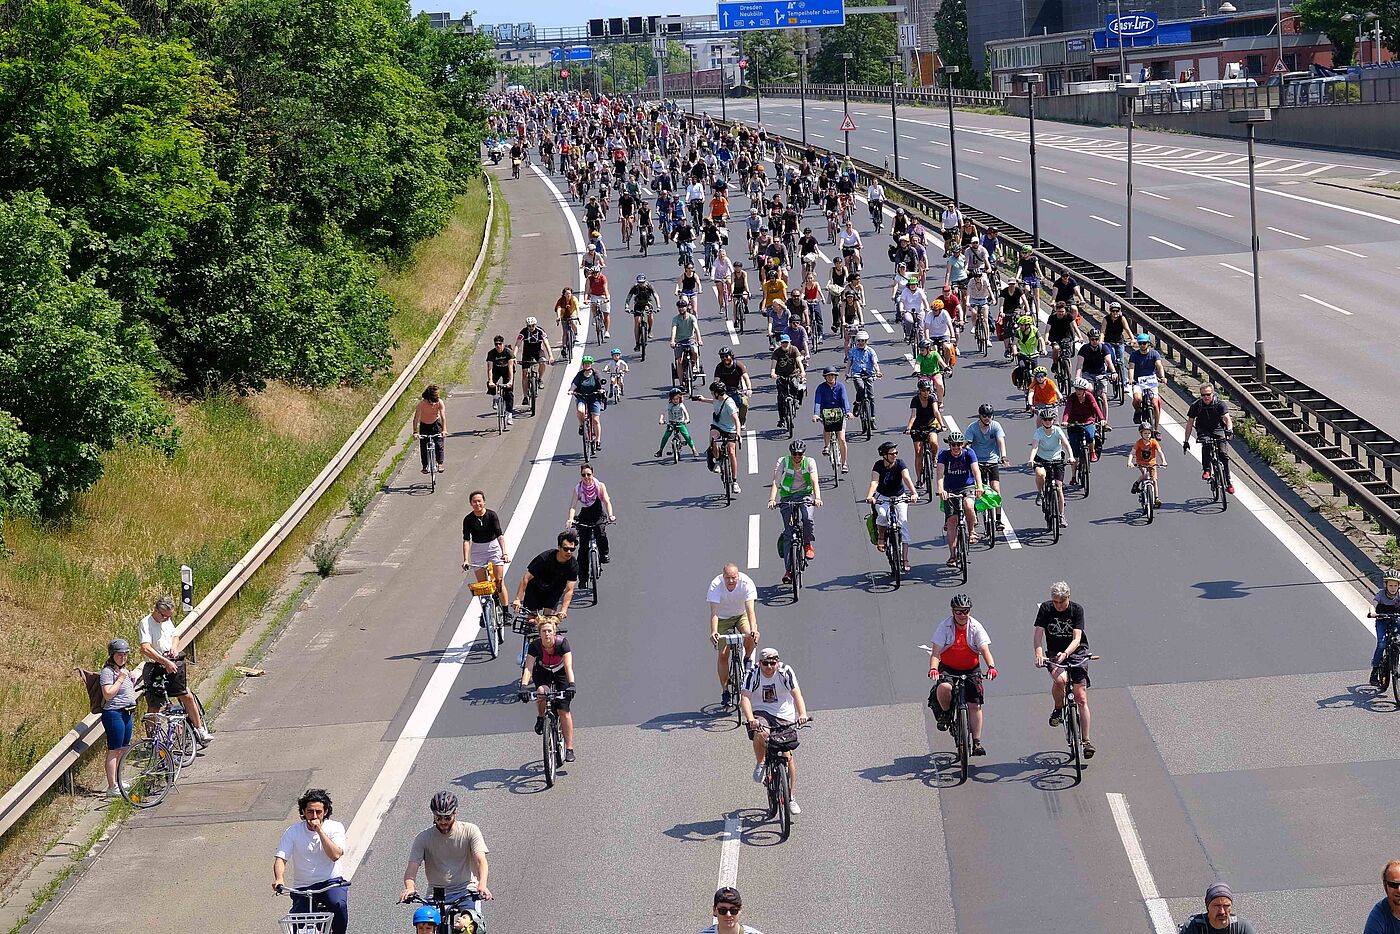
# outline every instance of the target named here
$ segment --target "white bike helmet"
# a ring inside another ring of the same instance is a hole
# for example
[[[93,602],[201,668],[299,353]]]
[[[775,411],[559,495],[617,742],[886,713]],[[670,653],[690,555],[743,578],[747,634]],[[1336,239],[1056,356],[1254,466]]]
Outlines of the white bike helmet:
[[[538,325],[538,321],[536,317],[532,316],[528,316],[525,321],[526,327]]]
[[[858,341],[870,341],[870,336],[868,331],[863,329],[858,331],[855,338]]]

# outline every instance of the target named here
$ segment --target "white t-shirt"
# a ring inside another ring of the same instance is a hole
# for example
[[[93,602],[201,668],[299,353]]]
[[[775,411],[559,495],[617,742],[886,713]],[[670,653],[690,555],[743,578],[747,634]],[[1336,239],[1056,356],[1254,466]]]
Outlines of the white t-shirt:
[[[757,594],[755,583],[748,575],[740,572],[738,576],[738,582],[732,592],[727,588],[722,574],[715,577],[710,583],[707,594],[707,601],[712,604],[719,619],[728,619],[746,614],[746,602],[756,600]]]
[[[290,870],[289,884],[302,888],[340,876],[339,860],[333,860],[326,854],[319,834],[309,829],[304,821],[298,821],[285,831],[277,848],[276,857],[286,861]],[[327,819],[322,822],[327,837],[344,851],[346,843],[345,827],[339,822]]]
[[[962,221],[962,217],[960,213],[951,209],[942,212],[941,218],[942,226],[945,231],[955,229],[961,226]]]
[[[763,934],[758,929],[745,925],[741,925],[741,934]],[[717,934],[718,929],[716,921],[698,934]]]
[[[923,326],[929,337],[936,340],[950,337],[953,325],[951,317],[946,309],[935,310],[931,309],[924,315]]]
[[[777,719],[786,722],[796,722],[797,710],[793,691],[799,689],[798,681],[792,669],[785,664],[780,663],[775,674],[771,677],[765,676],[761,664],[746,672],[744,691],[755,711],[765,711]]]
[[[147,615],[139,624],[138,632],[139,643],[149,643],[159,652],[163,653],[170,652],[173,648],[175,640],[176,628],[172,617],[162,622],[157,622],[152,615]]]
[[[912,315],[928,306],[928,300],[926,294],[922,288],[911,289],[907,285],[900,289],[896,296],[896,303],[902,315]]]
[[[858,231],[852,230],[845,230],[843,229],[839,235],[840,245],[844,248],[858,248],[861,244],[860,237]]]
[[[975,652],[979,652],[985,646],[990,645],[990,639],[984,627],[975,617],[970,617],[967,626],[967,645]],[[951,645],[955,639],[955,625],[952,615],[944,618],[934,630],[931,644],[947,646]]]

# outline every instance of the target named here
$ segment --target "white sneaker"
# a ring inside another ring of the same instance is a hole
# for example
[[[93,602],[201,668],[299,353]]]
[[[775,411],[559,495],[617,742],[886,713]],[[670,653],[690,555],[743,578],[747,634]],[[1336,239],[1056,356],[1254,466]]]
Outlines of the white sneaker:
[[[736,481],[733,485],[733,491],[735,495],[737,495],[742,492],[740,485]]]
[[[104,791],[102,796],[109,799],[122,798],[122,793],[119,787],[115,787],[108,788]]]
[[[763,782],[764,763],[757,763],[754,768],[753,775],[753,779],[755,783],[762,784]]]
[[[198,745],[202,748],[212,742],[212,737],[206,728],[198,728],[193,731]]]
[[[790,799],[789,806],[791,814],[796,815],[801,814],[801,809],[795,799]]]

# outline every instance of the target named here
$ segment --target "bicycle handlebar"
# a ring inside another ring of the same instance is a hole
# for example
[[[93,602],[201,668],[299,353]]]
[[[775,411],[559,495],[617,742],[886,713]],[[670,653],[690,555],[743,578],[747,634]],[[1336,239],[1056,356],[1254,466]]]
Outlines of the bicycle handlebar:
[[[323,883],[316,886],[301,888],[278,884],[275,888],[274,894],[280,896],[313,896],[322,894],[334,888],[349,887],[352,883],[348,880],[340,879]]]
[[[455,909],[466,907],[463,903],[482,899],[480,892],[475,889],[469,889],[455,899],[449,900],[444,897],[442,900],[425,899],[416,891],[411,893],[405,898],[399,900],[394,904],[422,904],[436,907],[441,906]]]

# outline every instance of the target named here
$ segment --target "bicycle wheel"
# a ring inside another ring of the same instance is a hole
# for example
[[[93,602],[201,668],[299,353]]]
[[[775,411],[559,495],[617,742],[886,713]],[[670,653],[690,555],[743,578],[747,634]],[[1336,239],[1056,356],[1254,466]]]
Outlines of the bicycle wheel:
[[[862,429],[865,441],[869,441],[873,433],[874,422],[872,417],[869,412],[868,404],[862,407],[861,417]]]
[[[499,645],[497,639],[497,633],[498,627],[496,601],[494,596],[482,598],[482,622],[483,630],[486,636],[488,651],[492,660],[499,656]]]
[[[720,473],[725,496],[726,506],[731,505],[733,498],[733,483],[727,451],[721,446],[719,455],[720,461]]]
[[[1219,481],[1220,491],[1220,500],[1222,507],[1222,512],[1228,510],[1228,502],[1230,494],[1228,488],[1230,484],[1229,469],[1225,461],[1221,458],[1216,458],[1218,468],[1217,473]]]
[[[744,720],[740,696],[743,687],[744,675],[743,663],[741,659],[743,650],[741,646],[730,646],[730,666],[729,677],[732,709],[735,716],[737,724],[741,729],[744,725]]]
[[[650,336],[649,329],[643,320],[640,329],[640,358],[641,362],[645,362],[646,358],[647,346]]]
[[[498,430],[498,435],[504,433],[507,423],[509,413],[504,403],[503,397],[501,397],[497,404]]]
[[[1390,685],[1393,698],[1397,707],[1400,707],[1400,651],[1398,651],[1392,646],[1389,656],[1390,678]]]
[[[767,800],[767,809],[765,815],[765,820],[772,820],[777,817],[779,808],[779,799],[777,787],[776,767],[774,763],[765,761],[764,782]],[[769,753],[769,759],[774,754]]]
[[[801,557],[792,561],[791,582],[791,588],[794,602],[798,601],[802,584],[803,564]],[[803,547],[798,538],[795,547],[799,548]]]
[[[592,593],[591,606],[598,605],[600,584],[601,566],[599,555],[595,544],[589,548],[589,567]],[[595,529],[594,535],[598,534]]]
[[[1065,708],[1065,726],[1069,752],[1076,776],[1076,782],[1081,781],[1083,769],[1082,748],[1079,731],[1079,717],[1077,704],[1066,703]],[[1066,685],[1066,691],[1072,691],[1072,686]]]
[[[839,451],[836,440],[833,439],[828,449],[828,455],[832,468],[833,487],[839,486]]]
[[[895,505],[890,503],[890,524],[886,540],[886,552],[894,588],[899,590],[902,580],[902,543],[898,523],[894,513]]]
[[[553,751],[556,770],[561,767],[564,761],[564,742],[562,734],[562,728],[556,714],[556,718],[553,721],[552,738],[553,736]]]
[[[1147,519],[1147,524],[1151,525],[1154,516],[1157,510],[1157,488],[1153,486],[1151,480],[1144,480],[1142,486],[1142,513]]]
[[[118,764],[117,783],[122,795],[132,806],[140,808],[151,807],[160,803],[168,790],[170,784],[162,753],[156,740],[149,737],[133,743],[123,754]]]
[[[775,769],[776,798],[777,796],[780,841],[786,841],[790,835],[792,823],[791,800],[788,769],[785,758],[780,758]]]
[[[997,530],[996,529],[996,511],[993,509],[987,509],[983,514],[983,528],[987,543],[989,549],[994,548],[996,543]]]
[[[959,764],[959,784],[967,782],[969,772],[970,740],[967,718],[967,710],[965,704],[959,704],[956,710],[954,728],[954,737],[956,745]]]
[[[968,527],[965,520],[965,516],[961,516],[958,526],[958,561],[962,582],[966,583],[968,579],[968,566],[969,534]],[[957,508],[961,509],[963,504],[959,503]]]
[[[537,412],[537,404],[540,385],[538,371],[532,366],[530,369],[530,374],[527,380],[531,417],[535,417]]]
[[[177,758],[178,764],[181,770],[193,764],[196,758],[197,747],[192,727],[185,718],[181,717],[174,720],[171,725],[172,746]]]
[[[546,787],[551,789],[554,785],[557,766],[554,755],[552,731],[556,728],[555,714],[551,711],[547,711],[545,721],[545,727],[543,735],[543,754],[544,772]]]
[[[1091,459],[1090,446],[1086,444],[1082,462],[1081,475],[1081,487],[1082,497],[1086,500],[1089,496],[1090,489]]]

